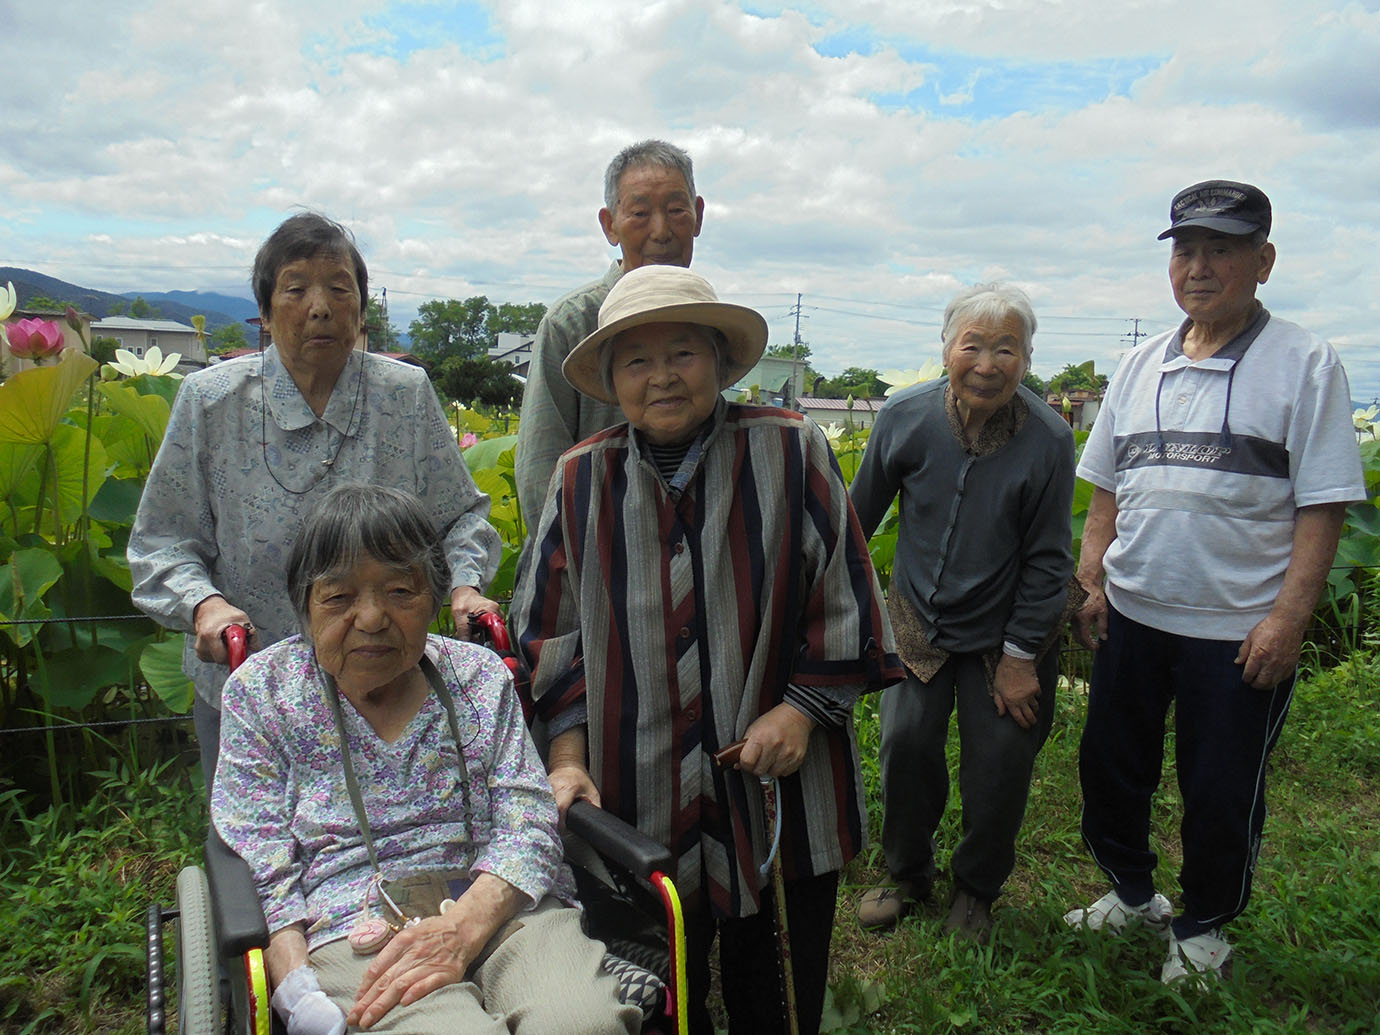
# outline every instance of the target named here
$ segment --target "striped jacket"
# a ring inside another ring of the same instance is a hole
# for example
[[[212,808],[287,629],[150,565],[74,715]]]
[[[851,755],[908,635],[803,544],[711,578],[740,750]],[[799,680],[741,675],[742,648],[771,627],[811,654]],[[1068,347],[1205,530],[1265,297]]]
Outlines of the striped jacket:
[[[583,704],[588,710],[589,768],[606,807],[674,850],[682,893],[704,890],[718,915],[741,916],[756,912],[769,838],[763,827],[761,789],[755,776],[713,767],[711,754],[743,736],[752,721],[782,701],[787,684],[878,690],[904,678],[867,548],[831,449],[821,431],[797,413],[719,402],[708,436],[688,454],[669,488],[625,423],[594,436],[563,454],[536,534],[537,551],[519,583],[512,611],[517,640],[531,667],[539,713],[548,720]],[[863,847],[866,828],[857,747],[851,720],[839,728],[816,727],[802,768],[781,782],[782,858],[787,879],[834,871]]]

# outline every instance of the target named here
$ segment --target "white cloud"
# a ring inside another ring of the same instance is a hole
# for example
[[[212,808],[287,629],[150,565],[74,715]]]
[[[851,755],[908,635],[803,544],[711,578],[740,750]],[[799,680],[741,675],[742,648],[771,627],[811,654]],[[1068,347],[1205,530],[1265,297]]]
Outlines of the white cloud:
[[[690,149],[708,210],[695,261],[725,294],[763,307],[776,342],[790,340],[796,292],[802,293],[802,330],[821,368],[914,366],[937,351],[939,311],[959,284],[1000,275],[1027,287],[1037,305],[1036,370],[1047,374],[1093,355],[1109,371],[1136,316],[1154,332],[1179,320],[1164,276],[1165,246],[1155,241],[1176,188],[1219,175],[1256,181],[1274,198],[1280,263],[1261,295],[1272,309],[1339,343],[1367,397],[1380,389],[1380,274],[1374,260],[1380,240],[1380,91],[1373,71],[1380,33],[1376,4],[1265,1],[1243,18],[1238,4],[1159,0],[1110,5],[1079,1],[829,2],[779,11],[722,0],[494,2],[484,32],[455,32],[453,18],[483,22],[482,11],[416,3],[393,13],[382,0],[307,0],[289,5],[146,1],[137,5],[13,5],[15,28],[0,40],[0,67],[25,68],[32,39],[60,39],[66,75],[9,76],[0,144],[0,260],[109,290],[243,289],[256,244],[296,205],[315,206],[353,226],[402,326],[426,297],[483,293],[499,301],[549,300],[600,273],[611,254],[596,223],[606,161],[632,139],[661,135]]]

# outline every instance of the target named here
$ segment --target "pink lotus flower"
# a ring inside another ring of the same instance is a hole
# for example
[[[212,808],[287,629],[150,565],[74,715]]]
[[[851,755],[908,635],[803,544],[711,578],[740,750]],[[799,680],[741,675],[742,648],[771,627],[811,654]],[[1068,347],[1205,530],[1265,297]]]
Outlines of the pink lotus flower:
[[[460,445],[463,450],[475,444],[478,440],[478,436],[472,432],[466,432],[462,437],[460,441]]]
[[[55,321],[34,318],[20,320],[5,326],[11,353],[15,358],[30,359],[39,362],[60,353],[64,347],[63,332]]]

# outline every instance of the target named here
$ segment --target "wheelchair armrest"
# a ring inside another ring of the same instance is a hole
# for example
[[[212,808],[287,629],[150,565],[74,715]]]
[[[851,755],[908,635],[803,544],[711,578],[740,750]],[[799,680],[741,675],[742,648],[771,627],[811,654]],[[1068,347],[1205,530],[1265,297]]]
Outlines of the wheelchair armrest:
[[[267,947],[268,931],[259,898],[247,863],[226,845],[212,825],[208,832],[205,844],[205,859],[218,945],[222,956],[239,957],[250,949]]]
[[[673,858],[669,849],[618,817],[586,801],[576,800],[569,808],[566,815],[566,827],[582,838],[603,857],[637,877],[646,880],[656,871],[669,873],[673,867]]]

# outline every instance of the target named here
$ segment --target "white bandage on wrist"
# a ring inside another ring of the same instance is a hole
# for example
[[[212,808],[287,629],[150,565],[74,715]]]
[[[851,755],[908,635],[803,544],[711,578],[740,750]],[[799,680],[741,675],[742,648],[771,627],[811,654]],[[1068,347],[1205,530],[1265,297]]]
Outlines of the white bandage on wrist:
[[[321,988],[315,971],[306,963],[292,970],[279,984],[271,997],[272,1006],[286,1024],[289,1035],[345,1035],[345,1016]]]

